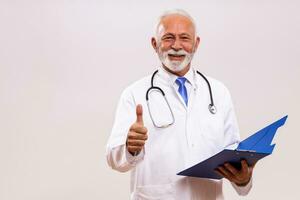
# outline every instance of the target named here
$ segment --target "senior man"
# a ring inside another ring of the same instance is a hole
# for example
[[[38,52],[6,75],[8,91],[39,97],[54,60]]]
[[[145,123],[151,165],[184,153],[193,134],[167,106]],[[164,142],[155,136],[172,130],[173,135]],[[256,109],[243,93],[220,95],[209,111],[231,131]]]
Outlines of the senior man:
[[[184,10],[173,10],[165,13],[161,16],[156,31],[156,36],[151,39],[152,45],[162,64],[154,74],[143,78],[126,88],[123,92],[119,102],[113,127],[107,146],[107,162],[112,168],[121,172],[131,171],[131,199],[177,199],[184,200],[193,199],[208,200],[223,199],[222,180],[215,180],[176,176],[178,172],[213,155],[226,148],[236,148],[240,140],[237,123],[230,95],[227,89],[221,82],[206,76],[202,77],[191,65],[192,58],[201,40],[196,34],[196,29],[194,21]],[[253,166],[248,166],[247,161],[242,161],[240,170],[227,163],[215,170],[230,181],[239,195],[247,195],[252,185],[252,174]],[[210,95],[209,86],[213,94],[213,103]],[[152,89],[148,90],[151,85]]]

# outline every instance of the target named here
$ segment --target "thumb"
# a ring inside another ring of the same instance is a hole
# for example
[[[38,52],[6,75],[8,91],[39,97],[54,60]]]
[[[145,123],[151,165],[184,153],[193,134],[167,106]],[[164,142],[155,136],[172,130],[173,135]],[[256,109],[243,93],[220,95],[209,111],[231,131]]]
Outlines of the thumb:
[[[136,108],[136,115],[137,117],[136,122],[142,124],[143,126],[143,109],[141,104],[138,104]]]

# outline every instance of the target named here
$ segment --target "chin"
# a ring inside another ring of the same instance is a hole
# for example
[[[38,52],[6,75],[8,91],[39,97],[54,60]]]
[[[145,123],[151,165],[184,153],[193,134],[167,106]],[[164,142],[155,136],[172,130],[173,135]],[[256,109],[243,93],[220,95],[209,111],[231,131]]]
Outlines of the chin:
[[[188,68],[190,63],[187,63],[183,61],[181,62],[176,61],[176,62],[173,61],[172,63],[172,61],[168,63],[169,69],[172,69],[170,70],[178,72],[183,71],[187,68]]]
[[[184,67],[176,65],[177,66],[172,65],[174,66],[170,65],[165,65],[166,68],[171,72],[175,74],[177,74],[186,70],[189,68],[189,64],[185,66]]]

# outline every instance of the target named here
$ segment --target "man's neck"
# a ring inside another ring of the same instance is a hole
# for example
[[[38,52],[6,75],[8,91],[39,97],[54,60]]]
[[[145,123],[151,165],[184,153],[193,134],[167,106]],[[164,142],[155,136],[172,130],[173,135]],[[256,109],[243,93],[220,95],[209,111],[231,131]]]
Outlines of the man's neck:
[[[162,65],[165,70],[168,71],[168,72],[180,77],[184,76],[189,70],[190,68],[190,62],[183,70],[176,72],[173,71],[168,68],[164,65]]]

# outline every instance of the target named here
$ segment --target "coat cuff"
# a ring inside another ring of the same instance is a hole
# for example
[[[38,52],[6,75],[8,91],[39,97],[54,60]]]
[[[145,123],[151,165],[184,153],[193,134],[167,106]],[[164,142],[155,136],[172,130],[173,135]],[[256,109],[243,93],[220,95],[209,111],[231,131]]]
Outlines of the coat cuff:
[[[145,153],[144,148],[143,148],[141,152],[140,152],[136,155],[131,155],[133,154],[129,153],[126,147],[126,145],[124,145],[124,148],[123,146],[125,153],[126,157],[126,161],[131,165],[135,165],[144,158]]]
[[[242,196],[246,196],[249,192],[251,190],[252,186],[253,177],[251,177],[251,178],[247,185],[243,186],[239,186],[232,182],[231,183],[234,188],[239,195]]]

